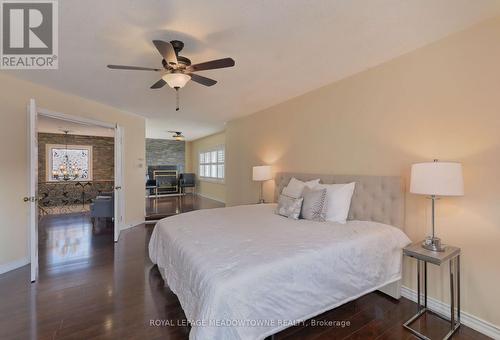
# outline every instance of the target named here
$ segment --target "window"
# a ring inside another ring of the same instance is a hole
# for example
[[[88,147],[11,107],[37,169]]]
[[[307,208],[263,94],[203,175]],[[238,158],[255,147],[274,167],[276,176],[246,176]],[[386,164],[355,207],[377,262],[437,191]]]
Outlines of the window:
[[[60,145],[46,144],[46,175],[47,181],[88,181],[92,180],[92,146],[80,145]]]
[[[202,178],[218,180],[224,180],[225,176],[225,151],[224,146],[220,146],[213,149],[200,152],[199,155],[199,176]]]

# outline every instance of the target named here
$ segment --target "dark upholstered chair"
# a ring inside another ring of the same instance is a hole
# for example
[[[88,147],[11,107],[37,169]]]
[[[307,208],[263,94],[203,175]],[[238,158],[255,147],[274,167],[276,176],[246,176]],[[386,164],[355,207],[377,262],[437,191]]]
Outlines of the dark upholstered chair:
[[[193,188],[193,192],[194,194],[196,183],[196,178],[194,173],[181,173],[179,176],[179,185],[181,193],[185,193],[185,188]]]
[[[153,179],[148,179],[146,182],[146,190],[148,191],[148,195],[157,195],[157,191],[158,185],[157,181]]]
[[[90,205],[90,214],[93,225],[97,221],[101,218],[110,219],[114,219],[114,193],[103,193],[99,196],[96,197]]]

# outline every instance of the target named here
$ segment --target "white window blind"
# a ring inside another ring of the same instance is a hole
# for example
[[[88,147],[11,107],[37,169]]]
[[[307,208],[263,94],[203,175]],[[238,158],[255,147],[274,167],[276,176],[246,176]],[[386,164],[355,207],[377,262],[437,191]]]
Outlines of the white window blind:
[[[199,176],[202,178],[207,178],[221,180],[225,179],[225,151],[224,146],[220,146],[213,149],[203,151],[199,153]]]

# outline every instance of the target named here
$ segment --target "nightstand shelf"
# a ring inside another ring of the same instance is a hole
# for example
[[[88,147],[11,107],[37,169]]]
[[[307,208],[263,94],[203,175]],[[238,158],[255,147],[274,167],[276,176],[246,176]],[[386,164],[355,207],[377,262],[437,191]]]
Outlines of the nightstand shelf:
[[[450,295],[451,299],[450,310],[450,318],[434,311],[432,313],[450,322],[450,331],[444,336],[443,340],[450,338],[460,326],[460,248],[451,246],[447,246],[443,252],[436,252],[424,249],[420,243],[416,243],[403,248],[403,255],[417,259],[417,314],[404,323],[404,327],[420,338],[430,340],[428,337],[410,327],[411,324],[423,315],[430,310],[427,305],[427,262],[439,266],[449,261],[450,283]],[[423,285],[423,305],[422,303],[422,294],[421,289]]]

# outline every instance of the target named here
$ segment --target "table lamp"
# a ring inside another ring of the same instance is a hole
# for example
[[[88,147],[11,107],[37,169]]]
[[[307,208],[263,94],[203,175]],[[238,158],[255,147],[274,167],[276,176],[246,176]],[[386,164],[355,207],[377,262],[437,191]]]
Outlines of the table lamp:
[[[441,162],[434,160],[433,162],[417,163],[412,165],[411,170],[410,192],[415,194],[428,195],[432,203],[432,235],[426,238],[422,245],[426,249],[433,251],[445,251],[440,239],[435,236],[435,200],[442,196],[463,196],[464,192],[462,164],[453,162]]]
[[[272,179],[272,167],[267,165],[262,165],[264,166],[254,166],[253,169],[253,175],[252,177],[253,181],[259,181],[260,183],[260,190],[259,203],[264,203],[263,194],[263,182]]]

